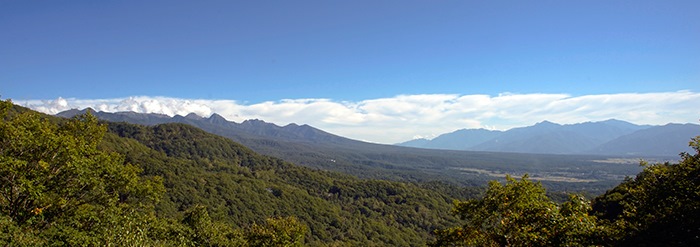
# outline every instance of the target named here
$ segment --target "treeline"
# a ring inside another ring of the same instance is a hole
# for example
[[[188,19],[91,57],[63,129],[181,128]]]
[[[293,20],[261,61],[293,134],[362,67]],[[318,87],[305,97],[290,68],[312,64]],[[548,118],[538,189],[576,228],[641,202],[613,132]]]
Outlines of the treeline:
[[[200,246],[250,246],[307,245],[370,246],[375,245],[418,246],[426,244],[432,230],[456,224],[458,219],[449,213],[453,198],[467,198],[476,194],[475,190],[453,187],[442,183],[414,184],[374,180],[361,180],[350,176],[296,166],[278,159],[259,155],[232,141],[184,124],[168,124],[149,127],[120,123],[100,123],[90,114],[67,120],[51,117],[16,106],[7,101],[2,103],[0,176],[3,189],[0,193],[0,245],[63,245]]]

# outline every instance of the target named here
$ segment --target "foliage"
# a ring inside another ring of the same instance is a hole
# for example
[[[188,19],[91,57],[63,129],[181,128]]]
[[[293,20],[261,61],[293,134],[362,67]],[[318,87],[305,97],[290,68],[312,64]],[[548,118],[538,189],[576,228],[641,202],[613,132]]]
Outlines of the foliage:
[[[0,242],[39,243],[46,240],[71,244],[107,243],[129,240],[120,236],[121,230],[107,231],[105,225],[120,224],[124,226],[133,226],[131,230],[141,231],[138,219],[149,212],[158,201],[164,190],[158,177],[139,177],[140,168],[124,162],[120,154],[98,151],[97,146],[105,132],[105,127],[97,124],[96,117],[85,115],[59,125],[35,112],[17,113],[10,101],[2,101],[0,105],[0,152],[0,211],[3,232]],[[135,243],[141,242],[138,235],[131,234]]]
[[[650,165],[643,162],[644,170],[633,179],[629,179],[613,189],[595,199],[593,205],[593,213],[600,218],[610,227],[607,237],[608,244],[633,245],[664,245],[687,246],[700,244],[700,190],[700,137],[694,137],[689,145],[695,150],[696,154],[681,153],[682,160],[677,164],[664,163]]]
[[[307,231],[306,226],[297,221],[297,219],[293,217],[288,217],[284,218],[271,218],[267,219],[264,225],[253,224],[245,234],[245,238],[250,246],[283,246],[287,247],[296,246],[301,246],[302,241]]]
[[[196,205],[185,209],[183,214],[157,215],[156,210],[166,192],[163,177],[142,174],[142,169],[125,161],[125,156],[106,150],[102,141],[107,129],[90,114],[82,115],[70,120],[63,121],[15,106],[9,101],[1,101],[0,107],[0,186],[0,245],[24,246],[28,245],[109,246],[247,246],[256,244],[247,242],[245,237],[267,231],[269,237],[283,236],[275,240],[298,245],[303,239],[305,226],[290,219],[290,223],[258,226],[251,230],[237,229],[226,223],[211,220],[206,209]],[[275,223],[279,219],[270,219]]]
[[[451,245],[468,246],[542,246],[561,245],[565,243],[570,246],[583,245],[587,244],[587,238],[597,227],[594,218],[587,215],[589,206],[584,198],[572,195],[568,201],[559,207],[546,196],[545,191],[541,184],[532,182],[525,174],[519,181],[508,176],[505,185],[495,181],[490,182],[487,190],[482,198],[456,202],[453,212],[466,222],[462,226],[436,231],[437,239],[433,246],[447,246]]]
[[[430,231],[457,220],[447,212],[455,195],[469,196],[469,190],[449,188],[444,184],[437,183],[429,185],[400,183],[377,180],[362,180],[349,176],[331,172],[320,171],[294,165],[275,158],[259,155],[244,147],[225,138],[213,135],[184,124],[166,124],[150,127],[119,123],[108,123],[110,132],[102,146],[107,150],[121,150],[130,162],[149,165],[143,167],[145,174],[162,176],[167,190],[166,196],[156,208],[158,213],[164,215],[176,215],[195,205],[203,206],[213,220],[241,226],[257,224],[258,228],[246,227],[250,230],[259,229],[258,222],[266,222],[270,219],[285,219],[292,216],[309,230],[303,241],[310,245],[370,245],[380,243],[384,245],[423,246],[430,237]]]

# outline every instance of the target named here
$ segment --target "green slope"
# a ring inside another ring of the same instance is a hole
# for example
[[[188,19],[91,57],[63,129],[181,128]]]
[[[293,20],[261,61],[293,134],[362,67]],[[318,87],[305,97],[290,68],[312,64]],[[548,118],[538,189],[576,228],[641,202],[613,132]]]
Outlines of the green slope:
[[[52,138],[29,138],[39,137],[76,124],[94,129],[96,134],[90,134],[79,128],[64,130],[60,137],[69,141],[73,138],[88,138],[94,145],[92,153],[112,157],[108,163],[95,162],[89,153],[78,157],[94,165],[70,176],[98,182],[110,177],[82,177],[102,169],[115,170],[131,176],[142,170],[134,183],[117,183],[115,188],[105,187],[112,210],[89,213],[77,213],[70,217],[72,223],[65,223],[63,218],[43,222],[51,227],[36,224],[35,217],[43,217],[42,209],[59,210],[55,207],[42,205],[24,207],[25,217],[15,216],[12,210],[0,215],[0,243],[44,244],[56,241],[71,245],[83,240],[100,245],[109,243],[104,236],[114,236],[104,232],[113,227],[126,226],[124,232],[141,232],[143,239],[130,243],[138,245],[167,245],[204,246],[273,243],[279,243],[279,237],[293,237],[295,233],[305,233],[302,242],[310,246],[422,246],[431,239],[432,230],[454,224],[457,219],[450,214],[452,200],[477,194],[473,190],[461,189],[440,183],[418,184],[360,179],[347,175],[298,166],[276,158],[260,155],[229,139],[211,134],[186,124],[165,124],[150,127],[123,123],[101,122],[106,128],[97,126],[94,118],[90,116],[67,120],[44,115],[21,107],[11,106],[0,127],[10,143],[18,143],[14,136],[20,132],[29,137],[20,140],[28,145],[13,153],[3,152],[2,160],[3,175],[7,177],[23,176],[31,190],[33,185],[53,181],[52,177],[28,175],[14,168],[15,153],[35,152],[49,158],[52,150],[42,150],[41,145],[52,144]],[[11,201],[0,200],[0,207],[8,209],[16,208]],[[56,171],[74,166],[58,162]],[[158,197],[157,185],[162,182],[165,193]],[[92,208],[104,208],[100,203],[86,202]],[[156,191],[150,194],[140,193],[155,185]],[[26,120],[15,122],[17,115]],[[79,151],[82,144],[75,144],[74,148]],[[41,170],[41,165],[28,167]],[[16,184],[2,184],[15,188]],[[43,162],[30,161],[29,165]],[[42,187],[36,193],[44,193]],[[142,180],[150,183],[135,183]],[[43,229],[51,229],[48,234]]]
[[[430,231],[455,221],[449,213],[454,196],[467,197],[467,191],[450,195],[413,184],[375,180],[362,180],[349,176],[296,166],[278,159],[260,155],[226,138],[213,135],[185,124],[166,124],[150,127],[121,123],[108,123],[109,133],[102,147],[125,155],[128,162],[142,165],[146,175],[163,176],[167,190],[166,198],[157,208],[159,213],[166,216],[173,215],[194,205],[204,205],[214,219],[237,225],[246,225],[277,216],[295,216],[311,230],[307,240],[312,244],[338,243],[356,245],[368,245],[375,244],[400,246],[423,245],[430,237]]]

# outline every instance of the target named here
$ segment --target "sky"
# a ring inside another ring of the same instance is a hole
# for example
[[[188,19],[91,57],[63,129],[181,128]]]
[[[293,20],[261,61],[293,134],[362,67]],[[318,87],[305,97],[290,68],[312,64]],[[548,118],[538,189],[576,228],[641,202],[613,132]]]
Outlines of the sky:
[[[506,129],[530,125],[546,120],[563,124],[614,118],[639,124],[696,123],[700,120],[700,16],[700,1],[175,1],[36,1],[0,0],[0,97],[50,114],[73,108],[91,107],[108,111],[132,111],[187,115],[190,111],[205,116],[217,112],[233,122],[254,118],[281,125],[290,123],[307,124],[345,137],[381,143],[394,143],[421,137],[430,137],[464,128]]]

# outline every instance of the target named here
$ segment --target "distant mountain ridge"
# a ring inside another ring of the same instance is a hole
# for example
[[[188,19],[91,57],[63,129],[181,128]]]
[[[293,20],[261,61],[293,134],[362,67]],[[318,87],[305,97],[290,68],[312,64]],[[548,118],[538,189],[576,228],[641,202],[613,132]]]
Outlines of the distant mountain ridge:
[[[691,140],[688,138],[700,135],[700,126],[693,124],[668,124],[661,126],[655,126],[637,131],[631,134],[622,136],[599,146],[589,151],[589,153],[604,154],[613,154],[636,155],[648,153],[678,154],[680,149],[686,152],[691,152],[691,149],[686,144]]]
[[[503,133],[502,131],[481,129],[461,129],[463,130],[458,130],[449,134],[441,135],[431,140],[422,139],[428,141],[422,146],[415,146],[420,147],[442,149],[450,149],[465,150],[469,148],[495,138]]]
[[[672,124],[661,126],[639,125],[615,119],[603,121],[561,125],[548,121],[543,121],[532,126],[516,128],[505,131],[478,129],[463,129],[441,135],[431,140],[425,139],[418,139],[396,144],[396,146],[433,149],[492,152],[555,154],[581,154],[643,156],[676,156],[681,151],[691,152],[690,148],[685,144],[693,137],[700,134],[700,125],[692,124]],[[62,117],[70,117],[90,111],[102,120],[117,122],[126,122],[145,125],[153,125],[165,123],[185,123],[201,128],[211,133],[227,137],[244,144],[260,152],[271,154],[281,146],[288,147],[287,142],[296,145],[323,146],[327,148],[340,148],[352,150],[364,150],[373,148],[384,149],[386,145],[367,143],[335,135],[308,125],[289,124],[285,126],[279,126],[256,119],[248,120],[238,123],[226,120],[223,116],[215,113],[208,117],[202,117],[192,113],[185,116],[177,115],[173,117],[162,114],[126,112],[118,112],[114,113],[100,112],[88,108],[83,110],[68,110],[55,115]]]
[[[285,126],[280,126],[257,119],[246,120],[240,123],[229,121],[222,116],[215,113],[208,117],[202,117],[193,113],[184,116],[178,115],[171,117],[166,115],[150,113],[118,112],[113,113],[103,112],[97,112],[90,108],[82,110],[70,110],[58,113],[56,116],[69,118],[89,111],[97,117],[102,120],[114,122],[125,122],[150,126],[165,123],[183,123],[195,126],[215,134],[231,138],[240,142],[244,139],[273,138],[279,141],[308,142],[316,142],[342,144],[349,144],[357,141],[331,134],[307,125],[298,125],[293,123]]]
[[[88,110],[73,110],[56,114],[61,117],[70,117],[90,111],[101,120],[111,122],[124,122],[150,126],[171,123],[180,123],[194,126],[210,133],[228,138],[262,154],[279,158],[300,165],[322,170],[336,171],[354,175],[363,178],[422,182],[440,181],[470,186],[484,183],[495,178],[501,178],[503,174],[528,174],[541,180],[545,186],[556,191],[576,190],[603,191],[618,183],[625,177],[638,173],[640,169],[637,165],[612,165],[605,160],[619,160],[617,156],[564,155],[462,151],[416,148],[363,142],[334,135],[307,125],[292,124],[281,126],[259,120],[247,120],[240,123],[228,121],[218,114],[203,117],[192,114],[171,117],[163,114],[151,114],[128,112],[107,113]],[[488,136],[495,133],[486,130],[474,131]],[[635,161],[643,157],[634,157]]]
[[[673,156],[678,154],[680,150],[692,151],[685,145],[691,138],[700,134],[700,125],[690,124],[672,124],[661,126],[637,125],[619,120],[612,119],[604,121],[562,125],[547,121],[540,122],[532,126],[517,128],[506,131],[490,131],[482,129],[464,129],[441,135],[431,140],[423,139],[408,141],[396,145],[423,148],[479,151],[556,154],[593,154],[616,155],[640,155]]]

